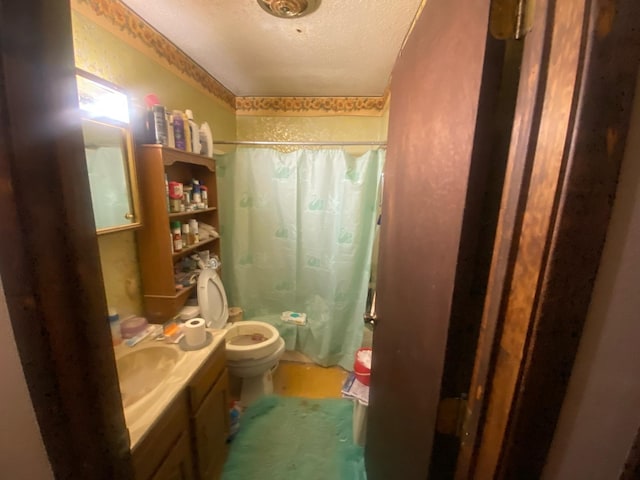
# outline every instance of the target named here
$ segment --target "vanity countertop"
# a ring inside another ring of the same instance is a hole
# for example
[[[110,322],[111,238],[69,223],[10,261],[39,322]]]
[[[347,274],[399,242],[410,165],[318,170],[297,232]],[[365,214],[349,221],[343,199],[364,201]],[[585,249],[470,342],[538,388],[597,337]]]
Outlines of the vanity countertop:
[[[131,450],[133,451],[154,425],[156,421],[175,398],[185,387],[213,352],[223,343],[224,335],[222,330],[206,329],[214,337],[209,344],[199,350],[191,351],[183,351],[177,344],[168,344],[149,339],[144,340],[134,347],[129,347],[122,344],[114,347],[116,361],[130,353],[160,346],[173,348],[177,353],[176,364],[157,386],[142,398],[131,405],[123,405],[126,424],[129,433]]]

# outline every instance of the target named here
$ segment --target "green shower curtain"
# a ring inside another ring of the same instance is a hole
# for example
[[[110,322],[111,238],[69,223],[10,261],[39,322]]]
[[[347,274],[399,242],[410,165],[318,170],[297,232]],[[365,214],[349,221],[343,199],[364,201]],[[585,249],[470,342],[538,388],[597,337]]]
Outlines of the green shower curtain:
[[[273,149],[238,147],[236,151],[219,157],[217,162],[222,248],[222,276],[230,304],[244,308],[244,318],[268,322],[277,327],[285,341],[287,349],[300,351],[317,363],[326,366],[338,364],[349,370],[353,367],[353,357],[362,340],[363,321],[371,263],[371,253],[375,229],[377,196],[384,158],[384,150],[374,150],[356,158],[339,149],[301,150],[285,153]],[[304,327],[287,324],[280,320],[280,313],[288,310],[307,313],[307,323]]]

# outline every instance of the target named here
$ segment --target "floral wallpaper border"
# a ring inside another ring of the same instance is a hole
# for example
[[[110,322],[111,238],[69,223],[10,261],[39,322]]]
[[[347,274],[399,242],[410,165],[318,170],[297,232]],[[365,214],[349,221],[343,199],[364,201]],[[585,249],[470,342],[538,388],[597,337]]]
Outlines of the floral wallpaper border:
[[[196,82],[207,91],[231,107],[235,108],[235,95],[176,46],[125,5],[117,0],[77,0],[71,3],[83,4],[89,7],[97,17],[106,17],[120,32],[125,32],[133,39],[140,42],[155,53],[159,59],[164,60],[171,67],[175,69],[180,73],[187,76]]]
[[[382,113],[386,105],[387,95],[379,97],[236,97],[236,114],[241,115],[258,115],[291,114],[295,115],[314,114],[341,115],[349,114],[354,115],[378,115]]]

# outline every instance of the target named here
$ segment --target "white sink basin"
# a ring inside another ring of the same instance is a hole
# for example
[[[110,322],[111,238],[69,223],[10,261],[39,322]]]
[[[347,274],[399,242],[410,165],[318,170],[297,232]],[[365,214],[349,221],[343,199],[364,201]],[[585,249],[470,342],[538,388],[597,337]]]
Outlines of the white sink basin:
[[[116,363],[118,374],[123,407],[129,407],[143,398],[160,385],[176,365],[180,356],[179,350],[167,345],[149,345],[148,347],[134,350],[126,353],[116,358]]]

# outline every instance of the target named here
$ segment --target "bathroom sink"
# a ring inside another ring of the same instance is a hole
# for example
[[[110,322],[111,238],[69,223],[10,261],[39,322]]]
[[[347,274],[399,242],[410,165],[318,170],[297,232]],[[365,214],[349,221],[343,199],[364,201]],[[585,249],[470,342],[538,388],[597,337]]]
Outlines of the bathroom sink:
[[[118,374],[123,407],[131,406],[143,398],[161,384],[177,363],[179,358],[179,350],[167,345],[153,345],[146,348],[134,350],[116,358],[116,363]]]

